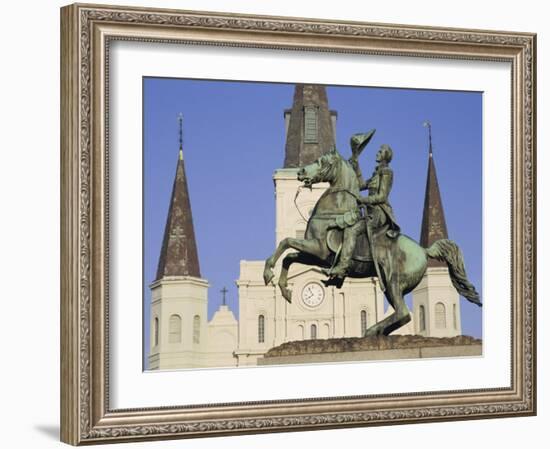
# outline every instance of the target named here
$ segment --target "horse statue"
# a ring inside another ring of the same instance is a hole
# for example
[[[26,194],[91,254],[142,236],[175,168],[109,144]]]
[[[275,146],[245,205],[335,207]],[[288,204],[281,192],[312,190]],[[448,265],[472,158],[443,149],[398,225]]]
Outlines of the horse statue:
[[[379,335],[388,335],[411,321],[411,315],[403,296],[410,292],[419,284],[427,269],[428,257],[446,262],[452,283],[458,293],[474,304],[481,306],[479,295],[466,276],[462,253],[457,244],[447,239],[438,240],[428,248],[424,248],[408,236],[400,234],[395,238],[389,238],[384,229],[372,236],[372,242],[366,242],[363,235],[363,244],[358,240],[347,276],[354,278],[379,277],[380,284],[385,286],[385,297],[393,309],[393,313],[367,329],[364,336]],[[290,248],[298,251],[287,254],[283,259],[278,284],[284,298],[290,303],[292,299],[292,292],[288,288],[287,277],[290,266],[295,263],[319,267],[330,271],[338,257],[337,245],[331,242],[338,241],[338,233],[341,242],[343,231],[336,228],[336,219],[342,221],[350,211],[357,211],[360,195],[359,182],[351,163],[343,158],[337,150],[334,148],[314,162],[299,169],[296,178],[310,188],[314,183],[328,182],[329,186],[316,203],[307,224],[304,239],[286,238],[282,240],[272,255],[266,260],[263,275],[265,285],[271,283],[274,277],[273,269],[279,258]]]

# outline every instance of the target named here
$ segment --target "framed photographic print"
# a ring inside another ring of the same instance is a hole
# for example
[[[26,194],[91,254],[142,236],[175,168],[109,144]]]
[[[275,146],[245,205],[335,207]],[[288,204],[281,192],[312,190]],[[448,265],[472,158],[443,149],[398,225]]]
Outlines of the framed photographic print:
[[[535,140],[536,36],[532,34],[104,6],[72,5],[61,9],[62,55],[62,289],[62,441],[73,444],[176,438],[528,415],[536,413],[535,270]]]

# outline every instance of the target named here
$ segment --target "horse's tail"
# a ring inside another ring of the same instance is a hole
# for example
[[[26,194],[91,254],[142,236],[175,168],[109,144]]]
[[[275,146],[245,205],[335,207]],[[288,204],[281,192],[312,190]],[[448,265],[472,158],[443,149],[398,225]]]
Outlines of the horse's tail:
[[[479,295],[474,286],[469,281],[466,274],[462,252],[457,244],[447,239],[442,239],[433,243],[426,251],[429,257],[437,260],[446,262],[448,267],[451,280],[453,285],[460,295],[464,296],[469,301],[481,307],[482,305]]]

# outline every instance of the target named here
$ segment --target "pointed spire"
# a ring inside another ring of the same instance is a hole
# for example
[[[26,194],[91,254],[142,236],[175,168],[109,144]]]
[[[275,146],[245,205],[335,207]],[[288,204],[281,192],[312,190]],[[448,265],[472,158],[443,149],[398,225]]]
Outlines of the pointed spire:
[[[181,112],[178,114],[179,132],[179,159],[183,161],[183,132],[182,127],[183,119],[183,115]]]
[[[335,126],[336,112],[329,110],[325,86],[305,84],[296,84],[295,89],[292,108],[285,111],[286,126],[287,130],[284,168],[294,168],[309,164],[332,149],[335,144]]]
[[[165,229],[163,242],[160,254],[156,278],[158,280],[167,276],[189,276],[200,277],[200,269],[196,242],[195,238],[191,208],[183,158],[182,142],[182,116],[181,113],[178,117],[179,125],[179,154]]]
[[[431,126],[431,122],[427,120],[423,122],[423,126],[428,128],[429,138],[429,155],[430,159],[433,155],[432,138]]]
[[[444,213],[433,155],[431,128],[430,122],[426,121],[423,126],[428,127],[429,135],[429,141],[428,168],[425,195],[423,215],[420,242],[421,246],[427,248],[432,245],[436,240],[448,238],[446,223]],[[444,262],[438,261],[434,259],[429,259],[428,267],[447,266]]]

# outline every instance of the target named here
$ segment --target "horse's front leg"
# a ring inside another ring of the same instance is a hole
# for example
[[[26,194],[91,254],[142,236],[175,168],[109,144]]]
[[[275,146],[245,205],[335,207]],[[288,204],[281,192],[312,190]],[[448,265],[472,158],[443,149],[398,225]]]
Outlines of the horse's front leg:
[[[279,278],[278,285],[285,300],[290,303],[292,302],[292,291],[288,287],[288,273],[291,265],[296,262],[299,261],[301,253],[296,252],[292,252],[284,257],[282,263],[282,267],[281,272]]]
[[[292,252],[284,257],[282,263],[282,267],[281,272],[279,278],[278,285],[281,291],[283,297],[290,303],[292,302],[292,291],[288,287],[288,273],[291,265],[295,263],[300,263],[306,265],[310,265],[319,263],[322,261],[317,261],[316,259],[309,255],[303,252]]]
[[[285,251],[289,249],[293,249],[316,257],[323,260],[329,256],[329,248],[318,239],[307,239],[285,238],[279,244],[275,252],[267,259],[265,263],[263,276],[265,285],[268,285],[272,280],[274,276],[273,269],[278,260]]]

